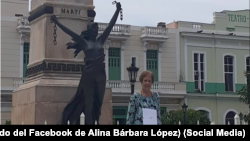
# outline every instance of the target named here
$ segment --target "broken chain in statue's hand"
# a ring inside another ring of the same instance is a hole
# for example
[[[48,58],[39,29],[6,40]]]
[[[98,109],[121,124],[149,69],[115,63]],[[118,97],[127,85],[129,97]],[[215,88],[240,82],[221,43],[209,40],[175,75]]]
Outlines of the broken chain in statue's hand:
[[[119,6],[120,10],[120,19],[123,20],[123,15],[121,6],[120,8]],[[120,5],[120,2],[113,1],[112,4],[115,5],[113,4],[118,4],[119,3]]]

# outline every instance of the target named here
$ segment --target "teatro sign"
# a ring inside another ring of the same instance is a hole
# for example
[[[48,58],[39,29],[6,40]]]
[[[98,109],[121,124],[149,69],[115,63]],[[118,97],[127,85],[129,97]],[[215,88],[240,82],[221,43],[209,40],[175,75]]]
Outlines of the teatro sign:
[[[228,18],[230,22],[238,22],[245,23],[246,21],[246,16],[242,15],[228,14]]]

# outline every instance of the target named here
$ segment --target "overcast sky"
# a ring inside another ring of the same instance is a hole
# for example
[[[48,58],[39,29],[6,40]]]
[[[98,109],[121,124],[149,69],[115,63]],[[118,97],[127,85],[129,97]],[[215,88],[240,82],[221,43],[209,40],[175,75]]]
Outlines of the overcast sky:
[[[163,22],[170,23],[174,21],[188,21],[206,23],[211,23],[213,20],[213,12],[220,12],[224,10],[242,10],[249,9],[249,0],[116,0],[121,3],[123,10],[123,20],[121,21],[119,16],[116,24],[125,24],[141,26],[156,26],[158,22]],[[98,22],[105,22],[105,23],[109,22],[114,13],[116,6],[111,3],[115,0],[93,0],[95,8],[96,14],[95,21]]]

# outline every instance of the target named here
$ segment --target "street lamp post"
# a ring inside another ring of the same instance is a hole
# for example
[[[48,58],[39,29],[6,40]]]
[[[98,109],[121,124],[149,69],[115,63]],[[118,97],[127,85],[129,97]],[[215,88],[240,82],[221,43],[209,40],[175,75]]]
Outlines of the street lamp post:
[[[133,57],[131,66],[127,68],[128,73],[130,82],[131,84],[131,94],[135,93],[134,92],[134,85],[136,81],[137,73],[139,69],[139,67],[138,69],[135,65],[135,61]]]
[[[239,116],[240,118],[240,125],[242,125],[243,118],[243,114],[240,112]]]
[[[186,111],[188,106],[185,104],[185,101],[184,104],[182,106],[183,113],[183,117],[184,125],[186,124]]]

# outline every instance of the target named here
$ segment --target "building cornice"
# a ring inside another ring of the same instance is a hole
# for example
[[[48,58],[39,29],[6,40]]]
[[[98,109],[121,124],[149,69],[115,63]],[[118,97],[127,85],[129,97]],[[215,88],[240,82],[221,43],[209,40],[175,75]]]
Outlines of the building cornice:
[[[164,42],[168,39],[170,38],[168,36],[162,37],[164,36],[149,36],[143,35],[142,34],[141,39],[144,43],[145,41],[148,42]]]
[[[211,30],[199,29],[183,28],[179,28],[178,31],[181,33],[198,33],[196,32],[202,30],[201,34],[202,33],[212,34],[212,33],[220,35],[229,35],[229,33],[233,33],[228,31],[215,30]],[[249,32],[244,32],[246,33],[240,32],[233,32],[235,34],[238,36],[250,36]]]
[[[224,34],[215,34],[217,33],[212,34],[212,32],[210,33],[204,33],[188,32],[181,32],[181,36],[193,37],[206,38],[210,38],[215,39],[213,38],[220,39],[235,40],[244,40],[248,41],[250,40],[249,37],[249,33],[248,36],[245,34],[237,35],[239,34],[234,35]]]
[[[189,96],[190,97],[203,98],[207,97],[208,98],[231,98],[235,99],[236,98],[240,98],[240,95],[235,95],[237,94],[233,95],[235,94],[188,94],[186,95],[188,99]]]

